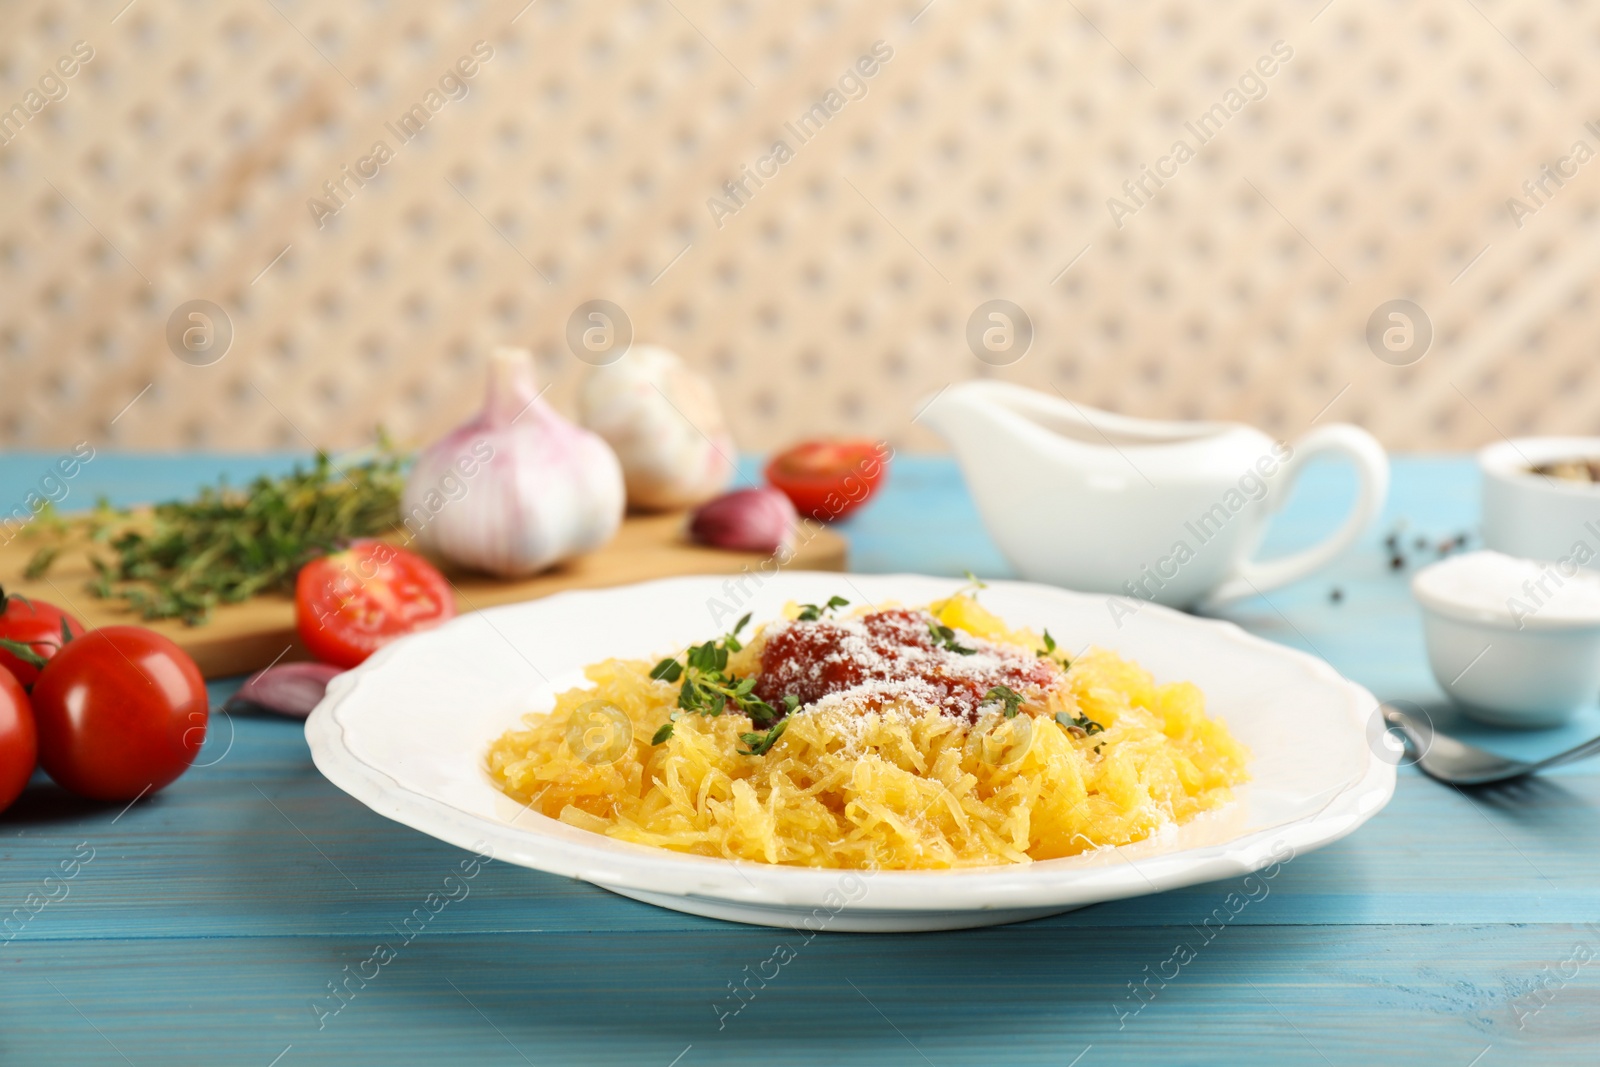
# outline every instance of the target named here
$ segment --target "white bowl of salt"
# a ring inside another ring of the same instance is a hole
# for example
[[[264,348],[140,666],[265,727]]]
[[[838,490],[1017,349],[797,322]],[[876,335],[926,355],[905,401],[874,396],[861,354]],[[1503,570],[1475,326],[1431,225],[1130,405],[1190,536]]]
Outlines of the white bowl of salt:
[[[1444,559],[1417,572],[1410,587],[1422,609],[1427,650],[1432,670],[1441,687],[1473,718],[1496,725],[1527,728],[1557,726],[1600,698],[1600,574],[1584,568],[1574,556],[1550,563],[1516,558],[1491,551],[1480,551]]]

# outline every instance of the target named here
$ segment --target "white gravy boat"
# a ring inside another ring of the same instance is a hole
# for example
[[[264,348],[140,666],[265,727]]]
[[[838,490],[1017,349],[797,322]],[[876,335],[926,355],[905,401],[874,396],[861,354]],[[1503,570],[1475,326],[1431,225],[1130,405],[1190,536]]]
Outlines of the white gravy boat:
[[[1249,596],[1292,582],[1327,564],[1354,541],[1381,510],[1388,489],[1389,471],[1385,451],[1369,433],[1347,424],[1315,428],[1290,446],[1240,423],[1150,421],[1093,410],[1059,397],[1003,382],[979,380],[952,385],[927,402],[919,418],[950,442],[988,531],[1016,570],[1027,579],[1187,608]],[[1308,458],[1331,452],[1349,456],[1360,478],[1357,501],[1340,526],[1316,546],[1263,563],[1252,559],[1271,514],[1281,506]]]

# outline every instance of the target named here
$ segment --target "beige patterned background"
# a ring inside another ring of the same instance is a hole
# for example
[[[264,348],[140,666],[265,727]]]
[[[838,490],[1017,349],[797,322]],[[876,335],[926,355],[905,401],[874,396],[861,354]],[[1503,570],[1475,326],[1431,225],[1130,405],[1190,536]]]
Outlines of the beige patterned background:
[[[626,308],[638,338],[672,345],[714,377],[743,448],[764,449],[819,431],[884,435],[909,448],[937,444],[909,421],[918,398],[954,379],[992,373],[1131,414],[1239,418],[1291,435],[1316,418],[1362,422],[1394,448],[1464,447],[1520,431],[1599,433],[1600,217],[1600,17],[1594,5],[1528,0],[1221,2],[1214,0],[945,0],[875,3],[642,0],[423,3],[290,0],[15,2],[0,4],[0,128],[0,438],[7,447],[57,446],[85,437],[114,446],[252,449],[359,444],[379,420],[404,440],[435,434],[476,407],[486,349],[505,340],[533,346],[563,403],[584,367],[566,349],[566,319],[581,301],[604,297]],[[1369,313],[1395,296],[1418,301],[1436,332],[1423,361],[1402,369],[1377,360],[1362,337]],[[963,335],[973,307],[998,296],[1030,314],[1036,338],[1020,362],[996,369],[974,358]],[[191,298],[221,304],[235,329],[227,357],[208,367],[180,363],[165,341],[168,315]],[[347,168],[377,172],[329,217],[307,205]],[[1214,135],[1182,167],[1159,160],[1217,103]],[[734,213],[707,205],[745,166],[770,174]],[[893,55],[830,100],[828,90],[879,42]],[[804,143],[787,127],[820,101],[827,118]],[[1135,199],[1123,187],[1156,165],[1175,175]],[[390,130],[416,104],[427,125],[409,142]],[[781,138],[790,158],[762,164]]]

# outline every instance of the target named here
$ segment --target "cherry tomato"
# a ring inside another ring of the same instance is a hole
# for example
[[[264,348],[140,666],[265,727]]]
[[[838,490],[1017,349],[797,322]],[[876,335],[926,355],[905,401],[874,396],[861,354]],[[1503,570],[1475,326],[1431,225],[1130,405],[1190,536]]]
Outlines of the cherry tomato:
[[[87,630],[78,619],[51,604],[0,592],[0,638],[28,645],[42,658],[49,659],[63,643],[63,624],[67,626],[75,638]],[[0,647],[0,668],[8,671],[26,688],[31,687],[38,675],[40,668],[24,661],[11,652]]]
[[[301,569],[296,582],[296,620],[299,637],[314,657],[323,662],[346,668],[357,666],[382,646],[403,635],[436,626],[456,616],[455,602],[451,585],[435,567],[419,555],[380,541],[360,540],[343,550],[311,562]]]
[[[838,519],[855,510],[873,494],[885,475],[891,451],[887,444],[866,439],[822,440],[803,442],[775,456],[765,467],[765,479],[788,496],[800,514],[824,521]]]
[[[37,731],[28,696],[20,682],[7,671],[0,670],[0,812],[4,811],[19,796],[34,770],[37,760]]]
[[[99,800],[130,800],[168,785],[190,767],[205,739],[209,705],[203,677],[193,660],[167,637],[137,626],[111,626],[93,630],[63,646],[41,671],[32,691],[41,765],[57,783],[78,794]]]

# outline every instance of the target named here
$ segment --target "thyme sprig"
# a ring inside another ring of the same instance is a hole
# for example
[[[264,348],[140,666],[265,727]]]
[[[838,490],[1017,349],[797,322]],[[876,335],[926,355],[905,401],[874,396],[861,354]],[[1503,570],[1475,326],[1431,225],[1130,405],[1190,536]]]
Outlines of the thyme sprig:
[[[845,598],[835,595],[830,598],[825,605],[807,604],[801,605],[801,610],[796,621],[816,621],[825,617],[838,608],[847,606],[850,602]]]
[[[355,538],[387,533],[397,526],[405,460],[381,437],[374,458],[342,467],[320,452],[309,470],[297,466],[288,476],[259,476],[242,491],[220,484],[202,488],[194,500],[160,503],[147,512],[111,508],[104,500],[84,519],[41,513],[35,525],[46,540],[28,563],[27,575],[40,578],[68,544],[86,547],[97,576],[86,587],[95,597],[122,601],[146,619],[179,618],[191,626],[203,623],[216,605],[241,602],[260,592],[290,590],[301,566]]]
[[[748,750],[740,750],[740,755],[757,756],[765,755],[783,734],[788,724],[786,717],[764,732],[747,732],[740,735],[742,741],[748,746]]]
[[[1064,651],[1059,650],[1056,641],[1046,628],[1043,633],[1043,648],[1036,651],[1036,655],[1040,658],[1052,659],[1056,662],[1065,670],[1071,669],[1071,661]]]
[[[800,699],[792,694],[784,696],[782,712],[753,694],[756,677],[739,677],[726,671],[730,655],[743,649],[738,636],[752,616],[748,613],[739,619],[734,628],[721,638],[690,647],[681,658],[668,657],[657,663],[650,672],[651,679],[679,685],[678,708],[653,736],[652,745],[660,745],[672,736],[674,724],[681,715],[691,713],[715,718],[727,712],[746,714],[756,726],[766,728],[763,732],[740,734],[749,749],[744,755],[764,755],[782,734],[786,721],[775,721],[795,710]]]

